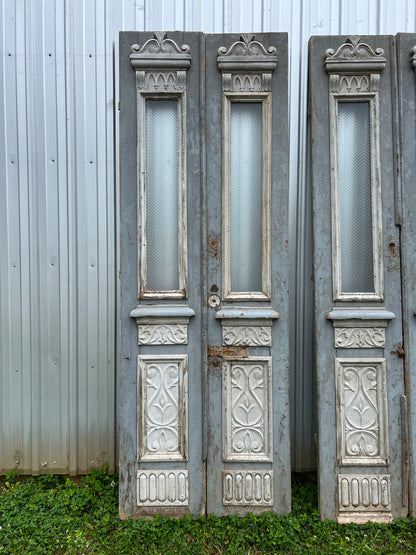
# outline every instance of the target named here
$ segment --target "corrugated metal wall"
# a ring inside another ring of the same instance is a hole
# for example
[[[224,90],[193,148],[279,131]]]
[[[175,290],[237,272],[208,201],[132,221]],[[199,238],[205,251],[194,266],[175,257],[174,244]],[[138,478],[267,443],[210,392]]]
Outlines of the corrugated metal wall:
[[[111,471],[116,468],[116,375],[117,347],[118,125],[118,30],[192,30],[210,32],[288,31],[289,35],[291,72],[290,76],[291,174],[290,178],[291,282],[297,284],[292,291],[291,322],[293,465],[298,471],[315,467],[313,429],[311,263],[306,104],[307,82],[307,44],[310,34],[390,34],[416,31],[416,9],[414,0],[310,0],[91,0],[2,0],[0,5],[1,83],[0,109],[0,261],[0,473],[18,466],[22,472],[35,473],[47,471],[81,473],[108,462]]]

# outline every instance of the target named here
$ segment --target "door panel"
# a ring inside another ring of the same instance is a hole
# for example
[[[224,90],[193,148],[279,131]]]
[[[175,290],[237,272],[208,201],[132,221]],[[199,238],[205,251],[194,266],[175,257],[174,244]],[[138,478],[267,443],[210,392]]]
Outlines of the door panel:
[[[399,219],[397,214],[398,184],[396,180],[394,110],[392,99],[395,70],[393,37],[373,37],[313,37],[310,42],[310,96],[313,196],[316,366],[318,399],[319,503],[321,518],[337,518],[339,522],[387,521],[407,514],[407,495],[403,474],[403,410],[404,378],[403,374]]]
[[[288,355],[288,253],[287,230],[288,194],[287,39],[283,34],[257,35],[211,35],[176,33],[120,33],[121,209],[121,273],[122,291],[120,385],[120,513],[122,517],[159,514],[218,514],[258,512],[270,509],[286,513],[290,508],[289,392]]]

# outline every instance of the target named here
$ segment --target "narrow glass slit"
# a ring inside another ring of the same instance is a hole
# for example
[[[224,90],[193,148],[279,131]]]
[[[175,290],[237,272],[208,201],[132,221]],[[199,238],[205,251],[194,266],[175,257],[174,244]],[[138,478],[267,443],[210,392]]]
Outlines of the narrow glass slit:
[[[371,151],[370,140],[370,102],[338,102],[338,181],[339,203],[340,254],[341,272],[341,289],[343,293],[374,293],[374,277],[372,221]]]
[[[145,105],[145,133],[146,171],[145,190],[146,222],[146,257],[147,291],[174,291],[179,289],[179,257],[178,253],[179,221],[179,137],[178,100],[165,100],[147,99]]]
[[[230,143],[230,203],[231,207],[230,238],[230,255],[231,290],[235,292],[262,292],[262,185],[263,177],[262,173],[263,157],[262,122],[262,102],[231,102]]]

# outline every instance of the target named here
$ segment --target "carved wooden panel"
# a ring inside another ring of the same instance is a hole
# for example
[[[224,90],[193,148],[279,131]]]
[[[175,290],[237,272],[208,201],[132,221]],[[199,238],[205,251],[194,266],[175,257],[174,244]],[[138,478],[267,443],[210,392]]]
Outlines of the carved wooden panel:
[[[250,471],[228,470],[223,472],[223,505],[273,505],[273,471]]]
[[[243,360],[223,360],[223,418],[224,440],[223,452],[224,460],[270,461],[272,457],[272,401],[271,397],[272,385],[272,366],[271,357],[256,357]]]
[[[336,359],[337,387],[337,424],[338,458],[339,464],[369,465],[382,464],[388,464],[387,402],[386,395],[385,359]]]
[[[271,326],[223,326],[222,330],[223,336],[223,344],[226,346],[271,346]]]
[[[149,355],[139,357],[139,378],[138,401],[139,421],[138,432],[139,460],[186,460],[187,452],[187,355]]]
[[[339,512],[338,521],[343,522],[360,522],[360,516],[363,522],[370,520],[385,522],[390,522],[391,516],[390,475],[348,475],[342,474],[338,476],[339,494]]]
[[[139,470],[137,474],[137,504],[141,506],[187,506],[189,501],[188,480],[188,470],[156,470],[152,471],[144,470]]]
[[[146,325],[138,325],[138,337],[139,345],[154,345],[177,344],[187,344],[188,340],[187,328],[186,324],[150,324]]]
[[[350,327],[339,327],[334,328],[335,338],[335,348],[385,348],[385,328],[378,328],[372,327],[368,328],[358,327],[354,328]]]

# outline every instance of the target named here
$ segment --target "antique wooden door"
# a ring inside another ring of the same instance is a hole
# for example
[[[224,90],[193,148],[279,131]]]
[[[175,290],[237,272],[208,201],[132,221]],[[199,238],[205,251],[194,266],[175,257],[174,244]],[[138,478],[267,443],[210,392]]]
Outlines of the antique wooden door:
[[[400,186],[398,182],[395,93],[395,53],[393,37],[331,37],[312,37],[310,44],[310,97],[313,197],[314,245],[314,273],[316,360],[318,403],[319,505],[321,518],[337,518],[339,522],[390,521],[393,517],[406,516],[408,509],[406,434],[407,424],[403,361],[400,241]]]
[[[120,406],[120,513],[122,517],[158,514],[240,514],[270,510],[286,513],[290,508],[289,389],[288,348],[288,253],[287,230],[288,194],[287,41],[285,34],[213,35],[174,32],[170,33],[120,33],[121,298]]]

